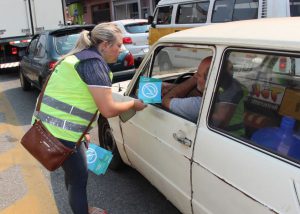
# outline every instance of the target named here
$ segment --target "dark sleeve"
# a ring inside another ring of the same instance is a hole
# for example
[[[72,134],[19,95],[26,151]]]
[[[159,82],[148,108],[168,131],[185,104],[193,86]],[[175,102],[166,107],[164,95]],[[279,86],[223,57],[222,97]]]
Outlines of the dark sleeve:
[[[243,96],[243,92],[241,87],[239,83],[233,82],[233,84],[227,89],[221,92],[219,90],[218,101],[216,102],[225,103],[238,104]]]
[[[81,62],[77,65],[76,69],[78,73],[81,78],[87,85],[92,86],[96,86],[111,87],[111,81],[109,75],[110,70],[109,69],[103,62],[98,59],[89,59]]]

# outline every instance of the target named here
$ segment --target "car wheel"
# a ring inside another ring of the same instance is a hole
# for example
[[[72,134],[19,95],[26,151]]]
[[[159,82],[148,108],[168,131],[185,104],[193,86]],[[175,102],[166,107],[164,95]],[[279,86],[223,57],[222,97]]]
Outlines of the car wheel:
[[[169,57],[167,53],[162,53],[162,55],[160,57],[159,63],[159,67],[160,71],[165,71],[173,69],[171,68],[173,67]]]
[[[125,165],[124,164],[118,151],[118,149],[111,129],[107,119],[104,117],[100,115],[98,119],[98,132],[99,142],[101,147],[112,152],[113,156],[113,158],[109,166],[110,169],[117,170],[123,167]]]
[[[20,68],[19,73],[20,81],[22,89],[25,91],[27,91],[31,89],[31,84],[24,76]]]

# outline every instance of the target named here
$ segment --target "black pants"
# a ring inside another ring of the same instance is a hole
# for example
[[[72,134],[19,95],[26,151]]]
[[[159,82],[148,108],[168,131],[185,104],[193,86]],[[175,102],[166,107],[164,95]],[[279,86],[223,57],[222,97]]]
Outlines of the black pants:
[[[77,148],[77,152],[73,153],[64,163],[62,167],[65,173],[65,183],[68,194],[69,203],[74,214],[88,214],[87,189],[86,191],[88,177],[88,173],[86,155],[86,149],[84,143],[80,143],[82,144]],[[74,142],[67,141],[59,139],[66,146],[73,148],[74,146]]]

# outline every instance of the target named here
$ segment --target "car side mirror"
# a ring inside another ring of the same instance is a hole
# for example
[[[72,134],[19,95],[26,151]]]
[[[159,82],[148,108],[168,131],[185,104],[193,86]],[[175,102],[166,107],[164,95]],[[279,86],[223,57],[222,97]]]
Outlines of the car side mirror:
[[[149,16],[148,19],[148,24],[150,24],[152,28],[156,28],[156,21],[154,21],[154,17],[153,16]]]

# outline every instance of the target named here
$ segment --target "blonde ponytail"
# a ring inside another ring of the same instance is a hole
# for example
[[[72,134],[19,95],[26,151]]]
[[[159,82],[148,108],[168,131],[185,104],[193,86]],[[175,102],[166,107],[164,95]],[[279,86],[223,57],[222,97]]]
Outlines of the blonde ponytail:
[[[80,36],[76,43],[75,47],[68,53],[61,58],[56,64],[58,64],[67,57],[75,54],[82,51],[82,50],[90,48],[91,46],[95,46],[96,47],[101,43],[105,41],[106,41],[110,44],[114,44],[116,41],[116,34],[120,34],[122,33],[120,29],[114,23],[108,22],[106,23],[102,23],[95,26],[91,32],[85,30],[80,33]]]

